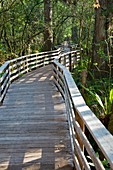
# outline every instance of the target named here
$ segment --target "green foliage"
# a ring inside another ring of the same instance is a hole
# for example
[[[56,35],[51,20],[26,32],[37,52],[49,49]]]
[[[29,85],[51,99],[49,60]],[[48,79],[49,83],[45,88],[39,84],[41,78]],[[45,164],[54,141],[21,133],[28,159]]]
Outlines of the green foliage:
[[[105,169],[106,170],[110,170],[110,168],[107,158],[106,160],[105,158],[101,161]],[[91,158],[88,154],[87,158],[88,160],[88,164],[89,164],[91,168],[95,167],[94,163],[93,163]],[[100,153],[96,152],[96,155],[99,159],[99,154]]]
[[[3,23],[0,27],[1,34],[0,41],[1,45],[5,50],[7,54],[10,53],[21,55],[27,53],[28,48],[29,44],[34,44],[37,48],[37,44],[40,44],[39,40],[37,36],[41,32],[43,32],[43,10],[42,2],[41,0],[37,1],[31,0],[32,1],[24,0],[20,0],[22,1],[16,0],[14,2],[7,0],[8,1],[3,1],[1,4],[0,12],[1,14],[0,22]],[[38,11],[37,13],[37,9],[38,7]],[[41,41],[41,36],[40,39]]]
[[[106,115],[112,114],[113,110],[112,112],[113,100],[113,89],[110,90],[109,94],[110,95],[104,98],[104,103],[103,100],[97,93],[93,92],[89,89],[85,87],[82,85],[81,86],[93,97],[93,101],[94,100],[98,103],[101,108],[101,113],[100,111],[101,115],[103,113]]]
[[[30,52],[41,51],[43,47],[44,41],[44,1],[42,0],[30,0],[32,1],[24,0],[17,0],[13,1],[7,0],[0,2],[0,15],[1,13],[0,22],[0,33],[1,31],[0,38],[0,51],[1,49],[3,54],[4,53],[9,54],[22,55],[26,54]],[[67,38],[72,42],[78,43],[82,43],[82,46],[89,51],[91,50],[92,33],[93,23],[93,11],[92,2],[89,0],[87,2],[82,0],[78,1],[66,1],[69,3],[64,3],[63,1],[59,0],[55,1],[52,1],[52,6],[53,12],[52,19],[52,23],[54,42],[53,46],[58,45],[64,42]],[[72,29],[76,32],[73,36],[72,34],[73,34]],[[80,38],[80,42],[78,41]]]
[[[85,91],[83,95],[86,102],[95,114],[99,117],[102,115],[109,115],[113,113],[113,82],[111,78],[111,74],[109,77],[105,78],[97,79],[94,77],[93,70],[89,71],[88,68],[89,64],[90,66],[90,61],[88,57],[86,58],[84,57],[78,64],[74,70],[72,74],[80,90],[84,89]],[[82,85],[81,79],[82,81],[82,70],[84,70],[85,68],[88,72],[88,75],[87,80],[85,85],[86,86]]]
[[[110,167],[108,162],[105,158],[102,162],[102,163],[105,168],[105,170],[110,170]]]
[[[58,2],[53,2],[53,25],[54,41],[54,45],[60,44],[64,42],[68,36],[71,40],[71,34],[72,34],[71,30],[72,26],[72,15],[73,15],[71,10],[70,9],[71,7],[64,3],[61,2],[63,1],[56,1]]]

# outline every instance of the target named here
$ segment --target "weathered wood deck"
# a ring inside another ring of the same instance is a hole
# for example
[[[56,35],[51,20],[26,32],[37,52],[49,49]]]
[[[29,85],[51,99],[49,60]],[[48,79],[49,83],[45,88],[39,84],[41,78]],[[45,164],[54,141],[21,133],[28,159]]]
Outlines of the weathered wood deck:
[[[47,66],[28,73],[19,79],[12,83],[9,89],[4,101],[3,106],[0,107],[0,170],[62,170],[69,170],[73,169],[71,154],[71,150],[69,133],[67,119],[65,112],[65,107],[62,98],[60,94],[55,87],[52,79],[50,66]]]

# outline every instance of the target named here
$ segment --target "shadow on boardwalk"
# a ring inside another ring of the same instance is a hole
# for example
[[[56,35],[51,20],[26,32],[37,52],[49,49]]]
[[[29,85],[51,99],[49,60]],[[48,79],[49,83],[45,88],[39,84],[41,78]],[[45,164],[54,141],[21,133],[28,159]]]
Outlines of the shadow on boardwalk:
[[[16,81],[11,85],[5,98],[3,106],[0,107],[0,170],[62,170],[69,170],[73,169],[71,154],[70,140],[67,119],[65,112],[65,107],[64,103],[60,94],[55,87],[52,80],[51,67],[47,65],[46,67],[35,70],[25,75]]]

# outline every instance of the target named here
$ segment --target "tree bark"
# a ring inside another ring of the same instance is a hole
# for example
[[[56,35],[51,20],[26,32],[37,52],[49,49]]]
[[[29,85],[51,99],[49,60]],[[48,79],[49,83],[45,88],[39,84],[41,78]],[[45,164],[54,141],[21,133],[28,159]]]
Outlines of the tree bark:
[[[105,45],[105,41],[107,37],[106,36],[106,30],[105,32],[106,28],[105,29],[106,22],[106,18],[102,13],[102,8],[106,8],[106,3],[105,1],[107,0],[100,0],[98,1],[96,0],[95,9],[95,18],[94,33],[93,39],[92,50],[92,66],[93,64],[96,65],[100,70],[103,66],[104,68],[104,59],[101,57],[100,56],[104,49]]]
[[[52,50],[53,42],[53,38],[52,23],[52,0],[44,0],[44,22],[45,26],[44,30],[45,28],[44,33],[44,51],[51,51]]]
[[[109,55],[113,55],[113,0],[107,0],[107,8],[109,12],[107,18],[107,23],[106,28],[107,26],[107,35],[108,41]]]
[[[95,70],[99,70],[105,73],[107,73],[109,70],[109,65],[111,61],[110,59],[111,53],[112,55],[111,44],[112,44],[111,41],[110,37],[112,33],[113,27],[112,16],[113,18],[113,10],[110,10],[110,7],[111,9],[113,5],[113,1],[111,0],[96,0],[95,5],[94,3],[95,13],[95,18],[94,33],[92,47],[92,58],[91,67]]]

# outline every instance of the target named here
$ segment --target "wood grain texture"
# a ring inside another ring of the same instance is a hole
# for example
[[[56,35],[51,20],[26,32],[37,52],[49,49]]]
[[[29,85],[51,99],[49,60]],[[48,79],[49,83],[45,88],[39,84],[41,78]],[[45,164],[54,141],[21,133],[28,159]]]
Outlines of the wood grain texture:
[[[64,103],[60,94],[55,87],[52,80],[51,71],[51,66],[47,66],[28,73],[19,79],[12,83],[5,98],[3,105],[0,108],[0,170],[73,170],[73,164],[71,154],[71,150],[69,133],[69,129],[65,112],[65,108]]]

